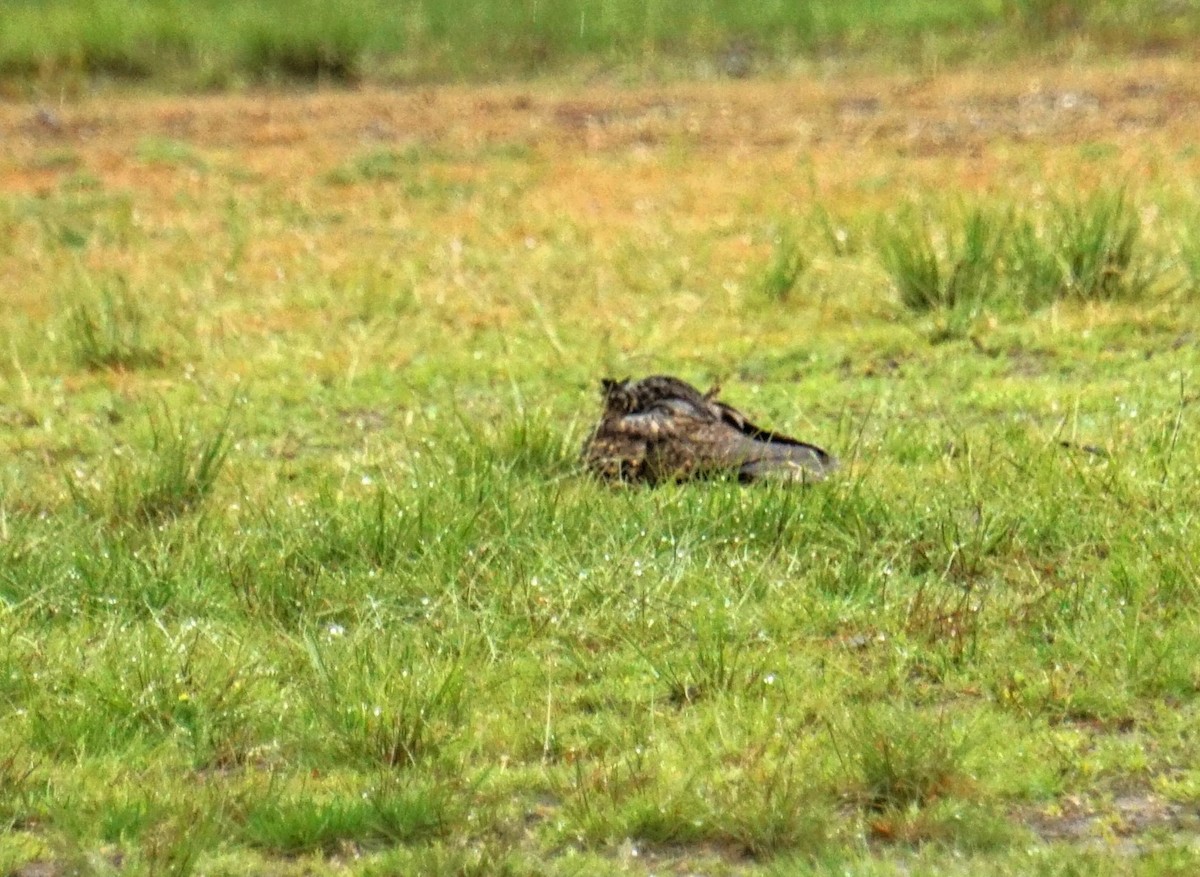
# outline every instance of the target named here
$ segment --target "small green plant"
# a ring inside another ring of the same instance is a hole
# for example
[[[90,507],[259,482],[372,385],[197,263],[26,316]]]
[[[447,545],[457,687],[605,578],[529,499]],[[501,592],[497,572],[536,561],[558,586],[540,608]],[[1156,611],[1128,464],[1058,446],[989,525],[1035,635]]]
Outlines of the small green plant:
[[[431,662],[420,655],[410,642],[401,642],[399,635],[374,635],[370,638],[348,635],[340,624],[327,624],[319,639],[311,634],[304,638],[314,679],[307,691],[314,713],[320,716],[336,746],[353,758],[388,767],[410,767],[438,753],[457,728],[464,700],[463,673],[457,662]]]
[[[767,299],[777,302],[786,302],[791,298],[800,280],[810,263],[809,258],[790,233],[785,231],[776,238],[770,262],[759,281],[759,289]]]
[[[999,260],[1006,223],[981,209],[970,211],[960,229],[932,229],[929,224],[910,215],[901,219],[883,234],[880,244],[881,257],[905,307],[915,312],[938,310],[976,309],[990,299],[997,286]]]
[[[351,17],[339,14],[334,8],[316,4],[307,4],[304,14],[286,18],[286,24],[261,9],[246,17],[237,37],[240,66],[258,78],[282,78],[302,80],[327,80],[346,83],[356,81],[361,75],[365,49],[371,33],[369,21],[362,17]]]
[[[36,761],[18,745],[0,752],[0,834],[22,825],[26,818],[26,802],[29,792],[29,782],[36,768]]]
[[[857,724],[840,734],[830,726],[831,736],[841,736],[844,742],[834,742],[856,798],[869,810],[876,812],[926,806],[944,797],[960,794],[970,786],[969,776],[964,767],[964,759],[972,744],[959,723],[951,723],[944,714],[933,719],[915,707],[877,708],[864,706],[850,721]]]
[[[78,505],[95,515],[126,523],[156,525],[184,515],[198,508],[211,492],[227,460],[230,446],[230,429],[231,404],[222,422],[207,432],[197,425],[176,420],[166,408],[150,418],[150,445],[142,452],[123,449],[114,457],[106,483],[82,482],[68,475],[67,485]]]
[[[275,795],[256,803],[248,809],[240,834],[247,843],[273,853],[291,856],[309,853],[335,854],[345,843],[372,846],[407,844],[435,838],[444,833],[453,816],[452,797],[445,789],[430,785],[399,781],[382,774],[377,785],[365,792],[353,792],[334,797],[306,795]]]
[[[406,164],[412,164],[414,156],[406,156],[391,149],[378,149],[359,155],[329,173],[326,178],[328,182],[334,185],[352,185],[357,183],[395,181],[402,177]]]
[[[1182,265],[1186,274],[1187,289],[1193,295],[1200,294],[1200,212],[1183,225],[1178,236],[1178,246]]]
[[[192,145],[182,141],[160,137],[147,137],[137,143],[137,157],[141,162],[151,165],[186,167],[195,170],[204,170],[207,165],[203,158]]]
[[[1026,219],[1015,231],[1009,256],[1013,278],[1027,303],[1035,306],[1056,300],[1099,301],[1136,300],[1144,294],[1158,276],[1158,272],[1144,254],[1140,218],[1123,191],[1109,194],[1100,194],[1083,201],[1055,203],[1043,225]]]
[[[94,371],[109,369],[119,370],[162,367],[167,359],[161,349],[147,342],[143,336],[144,315],[136,301],[125,292],[103,289],[95,304],[79,304],[71,311],[66,328],[66,337],[73,360],[77,366]]]
[[[125,504],[132,517],[152,523],[179,516],[196,508],[210,494],[227,459],[230,443],[228,414],[224,421],[207,435],[175,422],[165,409],[160,420],[152,421],[151,461],[145,473],[141,488],[131,502]]]
[[[822,205],[817,205],[813,211],[812,218],[824,238],[831,252],[838,257],[846,257],[858,255],[862,249],[861,234],[842,218],[833,214]]]

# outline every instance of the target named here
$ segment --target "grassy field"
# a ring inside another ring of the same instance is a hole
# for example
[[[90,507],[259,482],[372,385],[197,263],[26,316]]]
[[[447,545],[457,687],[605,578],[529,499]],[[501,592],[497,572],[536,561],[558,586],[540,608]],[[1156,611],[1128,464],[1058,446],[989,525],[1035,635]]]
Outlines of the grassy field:
[[[1200,280],[1200,65],[1170,58],[1102,64],[628,87],[538,84],[178,98],[131,96],[50,105],[0,104],[0,622],[0,874],[971,874],[1194,873],[1200,862],[1200,603],[1196,416]],[[648,490],[606,488],[577,472],[577,450],[598,410],[597,379],[658,372],[724,385],[724,397],[762,422],[830,448],[844,460],[838,477],[808,490],[707,483]]]
[[[1068,57],[1133,52],[1193,51],[1200,36],[1200,8],[1194,0],[966,0],[936,4],[925,0],[809,0],[803,3],[660,0],[576,0],[501,2],[494,0],[394,2],[353,0],[339,2],[263,0],[250,4],[229,0],[0,0],[0,80],[19,94],[30,87],[50,93],[107,80],[147,80],[186,89],[223,88],[264,81],[387,82],[471,80],[568,70],[575,76],[721,76],[785,70],[835,59],[930,68],[960,60],[1036,55]]]

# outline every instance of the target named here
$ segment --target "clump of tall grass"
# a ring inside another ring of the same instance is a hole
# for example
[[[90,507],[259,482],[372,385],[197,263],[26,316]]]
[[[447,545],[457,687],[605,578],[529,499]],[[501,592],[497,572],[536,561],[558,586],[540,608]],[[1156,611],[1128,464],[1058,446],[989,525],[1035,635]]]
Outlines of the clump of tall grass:
[[[765,298],[777,302],[786,302],[791,298],[798,284],[810,263],[809,257],[790,232],[785,231],[779,234],[776,238],[770,260],[758,283],[760,291]]]
[[[309,635],[305,640],[315,683],[307,689],[314,714],[320,717],[329,737],[350,757],[388,768],[413,766],[437,754],[458,726],[465,698],[462,668],[454,662],[430,661],[408,642],[401,642],[396,635],[372,632],[368,638],[346,633],[339,625],[327,626],[323,642]]]
[[[880,242],[881,257],[904,306],[912,311],[923,312],[939,309],[975,309],[992,297],[997,287],[998,268],[1007,221],[979,208],[967,214],[960,226],[936,227],[913,216],[903,217],[884,232]]]
[[[758,666],[749,656],[745,639],[732,629],[726,619],[715,615],[709,617],[698,617],[693,624],[693,647],[685,659],[676,663],[661,657],[649,658],[655,676],[666,681],[668,701],[677,706],[683,706],[703,699],[739,691],[748,687],[758,674]]]
[[[378,786],[360,794],[331,797],[293,794],[279,795],[251,804],[239,832],[246,843],[274,854],[292,856],[309,853],[333,854],[348,844],[375,846],[413,843],[442,835],[456,816],[453,799],[443,785],[398,781],[385,778]]]
[[[1124,191],[1096,194],[1085,200],[1055,202],[1042,223],[1025,217],[1016,229],[1010,246],[1009,261],[1013,280],[1027,304],[1036,306],[1057,300],[1094,301],[1136,300],[1146,292],[1158,276],[1158,271],[1145,254],[1140,217]]]
[[[13,746],[0,753],[0,831],[7,831],[23,823],[26,817],[25,808],[25,799],[29,792],[30,780],[36,769],[36,762],[20,746]]]
[[[833,254],[839,257],[855,256],[861,252],[863,243],[860,231],[844,218],[831,213],[823,206],[818,204],[813,208],[812,219]]]
[[[65,337],[72,361],[79,367],[92,371],[121,370],[161,367],[167,361],[163,351],[144,337],[145,316],[137,302],[123,291],[104,289],[94,302],[78,304],[70,312],[66,326]]]
[[[1200,293],[1200,212],[1181,228],[1178,238],[1178,246],[1180,259],[1185,273],[1188,291],[1192,294]]]
[[[182,516],[198,508],[211,493],[226,462],[230,447],[230,407],[221,423],[214,428],[204,429],[194,423],[176,420],[167,409],[150,417],[150,446],[142,450],[122,449],[115,455],[107,478],[98,482],[83,482],[68,476],[68,487],[77,504],[91,513],[121,523],[156,525]]]
[[[245,71],[257,78],[278,77],[303,80],[328,80],[345,83],[354,82],[360,78],[367,44],[371,34],[371,22],[365,17],[340,14],[336,7],[317,6],[280,18],[267,12],[245,19],[240,41],[238,64]]]
[[[831,735],[843,737],[845,742],[837,744],[838,756],[859,801],[869,810],[879,812],[887,810],[926,806],[948,795],[959,793],[970,783],[964,760],[972,744],[959,725],[950,723],[945,717],[932,718],[912,708],[874,709],[864,708],[855,717],[856,725],[840,736],[831,728]]]
[[[968,316],[986,305],[1010,305],[1029,310],[1057,301],[1125,301],[1141,299],[1161,274],[1157,263],[1148,256],[1138,212],[1123,191],[1097,194],[1082,200],[1057,200],[1040,216],[1015,210],[1005,214],[976,207],[958,224],[951,221],[936,223],[903,216],[884,231],[879,240],[880,257],[906,309],[918,313],[938,312]],[[1180,248],[1188,261],[1186,239]]]

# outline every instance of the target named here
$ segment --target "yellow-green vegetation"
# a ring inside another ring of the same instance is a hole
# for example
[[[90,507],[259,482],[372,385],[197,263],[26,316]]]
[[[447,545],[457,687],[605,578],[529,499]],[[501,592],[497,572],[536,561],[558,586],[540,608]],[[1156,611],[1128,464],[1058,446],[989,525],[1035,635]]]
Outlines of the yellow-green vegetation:
[[[1165,59],[1102,66],[618,88],[561,84],[169,99],[129,96],[43,107],[1,106],[0,327],[0,873],[40,874],[1196,873],[1200,779],[1200,570],[1197,403],[1200,341],[1195,63]],[[646,490],[605,487],[578,472],[576,453],[598,408],[597,379],[657,372],[724,384],[723,396],[760,422],[832,449],[845,465],[830,481],[805,489],[712,482]]]
[[[164,83],[187,89],[235,86],[258,82],[315,81],[327,83],[470,80],[567,70],[593,73],[742,76],[851,57],[873,63],[934,66],[971,59],[1053,54],[1058,57],[1191,48],[1200,36],[1200,12],[1191,0],[963,0],[951,4],[916,0],[807,0],[803,3],[669,0],[411,0],[401,3],[378,0],[257,0],[253,3],[223,0],[0,0],[0,81],[71,88],[91,79]]]

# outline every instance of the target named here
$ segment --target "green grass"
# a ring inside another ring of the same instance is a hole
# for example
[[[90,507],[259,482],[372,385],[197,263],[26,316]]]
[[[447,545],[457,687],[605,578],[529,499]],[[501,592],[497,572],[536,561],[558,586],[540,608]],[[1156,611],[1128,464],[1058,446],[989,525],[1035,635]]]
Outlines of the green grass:
[[[1042,224],[1027,220],[1014,237],[1014,270],[1031,302],[1042,302],[1065,298],[1092,300],[1137,299],[1143,295],[1163,269],[1144,254],[1140,219],[1123,192],[1101,194],[1086,202],[1059,202],[1051,205],[1049,218]]]
[[[65,341],[76,364],[88,370],[118,369],[133,369],[163,366],[167,357],[162,351],[144,338],[145,316],[137,302],[119,289],[115,292],[105,286],[89,301],[74,305],[69,312],[64,329]],[[69,246],[82,246],[86,239],[73,233],[65,240]]]
[[[477,0],[466,4],[427,0],[398,7],[378,0],[355,0],[341,4],[260,2],[250,6],[225,0],[153,0],[132,4],[109,0],[29,2],[6,0],[0,4],[0,69],[10,77],[52,83],[80,75],[128,80],[150,79],[201,88],[265,80],[350,81],[477,78],[528,74],[578,65],[637,70],[698,61],[713,73],[737,69],[770,69],[787,65],[798,57],[812,59],[838,54],[882,56],[937,63],[983,52],[1004,56],[1042,49],[1074,51],[1081,44],[1105,51],[1190,44],[1200,30],[1200,18],[1189,4],[1150,4],[1121,0],[1098,3],[982,0],[946,5],[907,0],[885,4],[825,0],[806,4],[718,2],[700,5],[664,0],[646,5],[625,0],[576,0],[548,5]]]
[[[881,257],[898,290],[901,301],[907,308],[918,312],[936,309],[976,309],[992,298],[999,281],[998,265],[1002,242],[1007,232],[1004,220],[976,209],[963,220],[961,231],[941,231],[936,235],[924,222],[911,216],[902,218],[895,227],[886,231],[880,245]]]
[[[892,202],[765,203],[707,146],[629,153],[346,151],[257,183],[224,154],[152,139],[130,153],[131,165],[168,190],[204,167],[194,200],[62,185],[38,197],[6,196],[0,218],[8,235],[0,375],[0,870],[217,874],[998,873],[1193,873],[1197,864],[1198,571],[1195,286],[1186,279],[1194,217],[1170,167],[1120,196],[1106,188],[1024,205],[1019,181],[970,208],[928,186],[907,215]],[[712,384],[758,421],[827,446],[844,461],[837,477],[805,489],[714,482],[638,490],[602,486],[578,471],[577,452],[598,410],[597,378],[655,371]],[[966,329],[930,337],[929,322],[962,313]],[[554,184],[587,192],[578,211]],[[763,172],[761,191],[796,191]],[[85,141],[78,163],[97,167]]]
[[[974,208],[958,223],[952,220],[932,229],[928,221],[907,214],[894,221],[880,234],[879,254],[904,306],[913,312],[943,311],[971,315],[988,306],[1032,309],[1063,300],[1090,301],[1141,300],[1155,283],[1168,275],[1167,253],[1150,253],[1136,210],[1123,192],[1097,194],[1086,200],[1056,200],[1044,209]],[[1191,264],[1189,239],[1185,235],[1180,245],[1185,267]]]
[[[809,266],[809,261],[801,247],[795,242],[789,232],[781,231],[775,241],[773,252],[769,264],[763,273],[760,283],[761,293],[770,301],[785,302],[792,296],[805,271]]]

